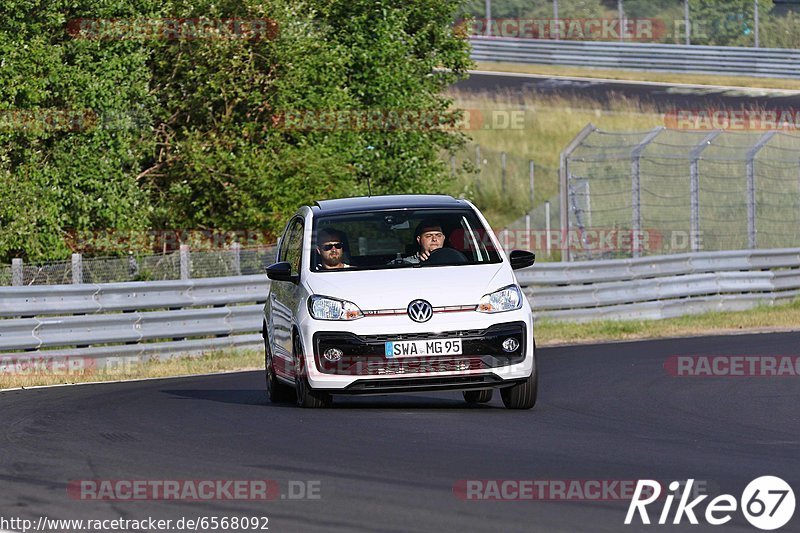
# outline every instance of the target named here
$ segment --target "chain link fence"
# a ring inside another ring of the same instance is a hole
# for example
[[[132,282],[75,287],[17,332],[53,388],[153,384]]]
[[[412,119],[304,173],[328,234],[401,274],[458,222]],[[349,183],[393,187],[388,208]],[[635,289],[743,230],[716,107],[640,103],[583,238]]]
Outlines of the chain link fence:
[[[130,255],[119,257],[105,257],[87,258],[75,253],[70,261],[56,261],[39,264],[28,264],[16,259],[11,266],[5,265],[0,266],[0,286],[17,285],[52,285],[78,283],[101,283],[169,280],[195,278],[222,277],[263,273],[265,268],[275,260],[277,250],[275,245],[249,247],[235,247],[219,250],[190,251],[187,246],[180,251],[155,255]]]
[[[686,0],[580,0],[467,0],[463,5],[464,15],[472,18],[471,35],[548,39],[552,40],[617,41],[696,45],[777,48],[800,48],[800,5],[792,1],[705,2],[697,3]]]
[[[568,237],[576,241],[569,248],[573,259],[595,259],[685,252],[800,247],[800,136],[780,131],[691,131],[660,128],[643,132],[606,132],[589,126],[563,155],[562,184],[568,193],[561,200]]]

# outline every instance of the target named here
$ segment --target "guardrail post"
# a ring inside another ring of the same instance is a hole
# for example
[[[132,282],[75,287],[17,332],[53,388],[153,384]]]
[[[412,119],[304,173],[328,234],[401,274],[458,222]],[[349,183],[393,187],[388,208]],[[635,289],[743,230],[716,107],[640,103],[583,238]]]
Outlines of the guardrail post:
[[[23,285],[23,259],[19,258],[13,258],[11,268],[11,286],[19,286]]]
[[[233,242],[231,251],[233,256],[233,271],[236,276],[241,276],[241,244],[237,242]]]
[[[641,219],[640,168],[641,154],[648,144],[659,134],[664,130],[664,127],[658,127],[653,130],[632,150],[631,159],[632,202],[632,254],[634,258],[640,257]]]
[[[699,252],[699,159],[702,152],[721,132],[717,130],[707,135],[692,151],[690,155],[690,238],[691,252]]]
[[[770,131],[765,133],[747,153],[746,168],[747,190],[747,209],[748,231],[748,248],[752,249],[756,248],[757,244],[756,209],[755,174],[755,158],[759,150],[765,146],[776,133],[776,131]]]
[[[185,244],[181,244],[179,252],[180,258],[180,275],[182,280],[186,280],[191,278],[191,261],[189,245]]]
[[[72,274],[72,284],[83,284],[83,266],[82,255],[78,253],[73,253],[71,258]]]

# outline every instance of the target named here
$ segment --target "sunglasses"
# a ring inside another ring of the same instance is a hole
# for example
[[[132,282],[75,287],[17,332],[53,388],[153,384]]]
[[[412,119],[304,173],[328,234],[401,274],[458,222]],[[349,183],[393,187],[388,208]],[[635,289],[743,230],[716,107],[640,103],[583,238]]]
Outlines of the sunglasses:
[[[328,243],[321,246],[321,249],[325,251],[329,251],[334,248],[338,249],[342,249],[343,247],[343,243],[341,242],[337,242],[333,243]]]

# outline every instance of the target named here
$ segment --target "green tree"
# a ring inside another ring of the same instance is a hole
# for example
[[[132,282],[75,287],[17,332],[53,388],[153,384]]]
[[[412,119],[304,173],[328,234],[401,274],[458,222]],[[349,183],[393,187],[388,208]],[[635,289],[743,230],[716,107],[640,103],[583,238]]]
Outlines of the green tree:
[[[315,199],[364,193],[370,177],[374,192],[428,192],[442,189],[449,175],[439,156],[458,147],[465,138],[451,129],[458,117],[441,91],[470,66],[468,43],[453,24],[457,13],[456,1],[413,0],[402,5],[366,0],[59,0],[52,1],[8,0],[0,28],[0,119],[0,223],[0,260],[20,256],[35,260],[66,257],[69,231],[202,228],[267,230],[276,233],[298,205]],[[274,37],[165,39],[163,33],[135,38],[88,38],[94,30],[71,36],[69,21],[84,17],[91,19],[274,19],[280,31]],[[293,128],[283,118],[299,111],[359,112],[368,110],[413,111],[440,118],[443,126],[391,129]],[[70,127],[53,127],[40,119],[20,122],[13,114],[21,111],[41,114],[76,113],[80,119]]]
[[[754,42],[754,5],[752,0],[689,0],[690,16],[693,27],[692,44],[699,44],[721,46],[752,46]],[[760,18],[766,19],[773,8],[773,0],[758,0]]]
[[[101,3],[89,0],[60,0],[41,2],[6,0],[0,29],[0,180],[0,258],[23,257],[34,260],[63,258],[69,251],[64,238],[69,232],[113,228],[142,228],[147,226],[149,214],[148,198],[136,182],[141,159],[146,152],[145,132],[130,125],[131,110],[147,113],[149,72],[146,64],[147,53],[141,44],[133,41],[105,41],[76,38],[67,32],[68,22],[81,17],[123,17],[138,13],[153,13],[157,10],[154,2],[127,0]]]
[[[170,8],[181,17],[273,17],[280,30],[275,40],[201,40],[159,45],[153,64],[153,78],[159,103],[156,149],[146,171],[148,187],[157,206],[156,225],[177,227],[256,228],[278,231],[297,205],[319,198],[365,193],[367,176],[372,180],[373,192],[419,192],[435,190],[448,173],[438,154],[459,146],[463,136],[434,128],[388,131],[333,129],[281,127],[280,116],[308,113],[413,110],[447,117],[450,126],[457,118],[447,114],[452,102],[441,95],[443,89],[469,66],[468,44],[453,27],[456,5],[428,0],[406,3],[402,7],[379,1],[350,2],[322,0],[314,2],[174,2]]]

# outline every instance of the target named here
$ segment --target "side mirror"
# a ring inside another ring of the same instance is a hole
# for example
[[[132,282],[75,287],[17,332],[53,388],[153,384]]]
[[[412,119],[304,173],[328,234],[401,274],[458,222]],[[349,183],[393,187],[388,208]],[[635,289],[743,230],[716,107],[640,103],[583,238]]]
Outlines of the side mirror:
[[[266,272],[269,279],[276,281],[286,281],[295,283],[299,280],[299,276],[295,275],[292,275],[292,270],[289,262],[278,262],[267,267]]]
[[[512,250],[509,256],[511,267],[514,270],[526,268],[534,264],[535,260],[535,255],[533,252],[521,250]]]

